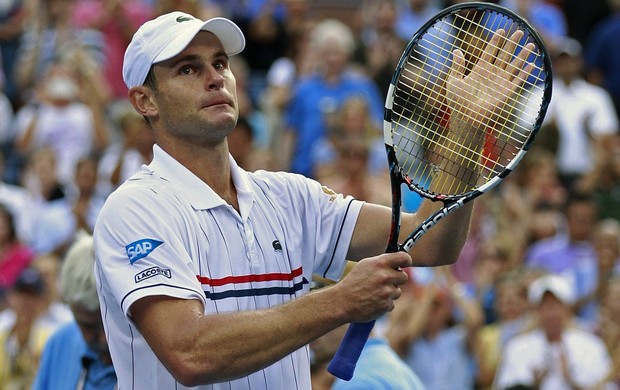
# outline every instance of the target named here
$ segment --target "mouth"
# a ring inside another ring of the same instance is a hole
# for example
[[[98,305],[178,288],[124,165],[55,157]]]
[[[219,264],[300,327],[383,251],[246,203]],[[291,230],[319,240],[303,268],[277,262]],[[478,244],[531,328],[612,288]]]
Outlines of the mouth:
[[[205,108],[221,106],[224,105],[232,107],[232,103],[230,100],[226,99],[218,99],[210,101],[205,105]]]

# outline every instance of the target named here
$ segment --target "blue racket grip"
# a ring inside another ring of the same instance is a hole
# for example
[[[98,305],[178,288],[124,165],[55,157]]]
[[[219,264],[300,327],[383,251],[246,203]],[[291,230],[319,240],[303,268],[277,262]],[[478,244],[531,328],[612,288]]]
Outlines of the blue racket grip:
[[[336,353],[328,366],[327,370],[333,375],[343,380],[348,381],[353,377],[354,370],[366,342],[374,326],[375,320],[364,323],[351,323]]]

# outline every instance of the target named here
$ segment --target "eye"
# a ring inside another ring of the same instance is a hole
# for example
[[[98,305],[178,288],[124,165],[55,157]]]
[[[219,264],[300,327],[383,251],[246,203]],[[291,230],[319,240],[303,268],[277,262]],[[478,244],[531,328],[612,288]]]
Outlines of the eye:
[[[219,60],[214,62],[213,67],[217,70],[224,70],[228,68],[228,62],[224,60]]]
[[[182,66],[179,71],[181,73],[179,74],[188,75],[193,74],[195,71],[194,67],[193,67],[189,65]]]

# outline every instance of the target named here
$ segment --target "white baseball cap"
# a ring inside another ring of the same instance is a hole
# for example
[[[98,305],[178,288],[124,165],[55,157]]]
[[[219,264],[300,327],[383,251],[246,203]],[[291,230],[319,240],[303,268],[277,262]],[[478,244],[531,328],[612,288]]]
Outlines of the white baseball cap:
[[[560,301],[569,305],[574,302],[574,292],[570,282],[565,277],[558,275],[550,274],[540,277],[531,283],[528,289],[528,298],[531,303],[536,305],[540,304],[545,293],[548,292],[554,296]]]
[[[227,55],[232,56],[240,53],[245,48],[245,38],[239,27],[227,18],[217,17],[204,21],[186,13],[175,11],[160,16],[143,24],[134,35],[125,52],[123,67],[123,79],[129,89],[143,84],[152,65],[169,59],[177,55],[187,47],[199,31],[208,31],[214,34],[221,42]]]

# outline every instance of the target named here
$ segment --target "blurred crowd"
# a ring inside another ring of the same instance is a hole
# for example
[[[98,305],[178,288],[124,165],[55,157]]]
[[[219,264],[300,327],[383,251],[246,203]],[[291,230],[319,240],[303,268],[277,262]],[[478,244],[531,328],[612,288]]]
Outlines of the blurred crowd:
[[[269,169],[297,172],[317,180],[337,192],[389,206],[391,198],[382,135],[383,104],[392,73],[409,39],[424,22],[443,8],[460,0],[380,0],[315,2],[308,0],[0,0],[0,344],[0,389],[27,389],[33,381],[46,340],[73,317],[57,285],[63,258],[79,232],[91,233],[101,206],[110,192],[151,160],[154,138],[147,124],[129,105],[121,73],[124,50],[136,29],[147,19],[177,9],[203,19],[223,15],[235,21],[245,33],[247,44],[243,53],[230,59],[237,81],[240,121],[229,138],[230,153],[245,170]],[[456,265],[411,271],[411,280],[392,314],[380,320],[376,332],[415,373],[426,390],[493,389],[620,389],[620,71],[620,0],[495,0],[525,17],[539,30],[551,53],[555,77],[552,101],[538,140],[517,170],[497,189],[476,201],[470,236]],[[331,388],[322,361],[315,361],[316,389]],[[405,195],[405,209],[414,212],[421,200],[415,195]]]

